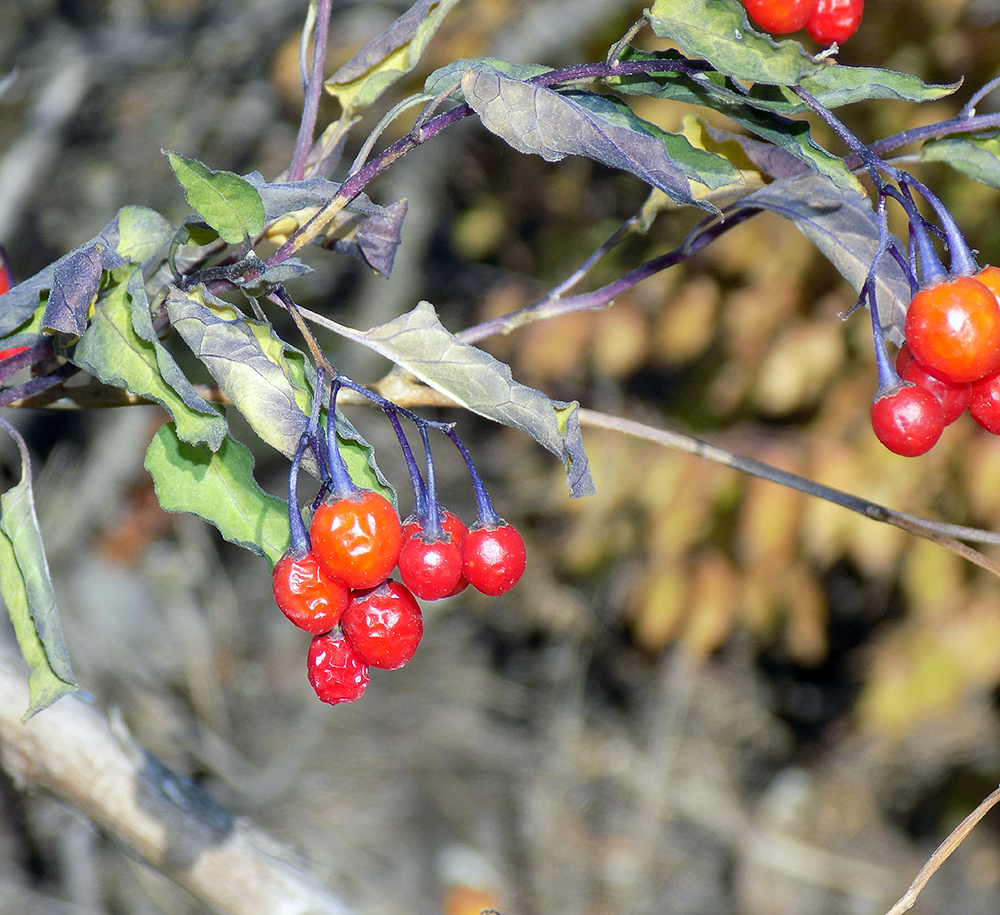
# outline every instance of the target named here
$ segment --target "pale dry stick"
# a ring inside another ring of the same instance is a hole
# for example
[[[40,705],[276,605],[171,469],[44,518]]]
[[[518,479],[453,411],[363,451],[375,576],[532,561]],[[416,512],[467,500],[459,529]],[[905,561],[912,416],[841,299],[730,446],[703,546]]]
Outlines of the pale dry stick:
[[[0,646],[0,764],[20,789],[44,790],[77,809],[128,849],[192,894],[205,905],[224,915],[352,915],[346,905],[307,871],[293,863],[287,850],[272,838],[216,805],[197,787],[171,772],[126,735],[118,732],[102,713],[76,696],[67,696],[24,723],[19,717],[28,706],[27,668],[9,649]]]
[[[905,893],[885,915],[901,915],[911,909],[925,885],[947,859],[952,854],[978,823],[1000,800],[1000,788],[997,788],[971,813],[955,829],[938,847],[917,875]]]
[[[619,432],[702,458],[837,504],[877,521],[884,522],[937,543],[1000,578],[1000,564],[956,539],[956,535],[970,541],[995,544],[1000,543],[1000,536],[992,532],[929,521],[907,513],[899,512],[756,460],[739,455],[690,436],[661,429],[623,418],[581,408],[577,414],[582,425]]]

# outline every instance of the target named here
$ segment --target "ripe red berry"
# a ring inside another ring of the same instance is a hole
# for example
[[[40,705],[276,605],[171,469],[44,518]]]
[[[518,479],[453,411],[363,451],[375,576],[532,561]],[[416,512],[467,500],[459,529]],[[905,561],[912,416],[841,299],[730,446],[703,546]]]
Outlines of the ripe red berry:
[[[372,491],[361,491],[356,494],[320,505],[314,514],[310,527],[310,540],[313,552],[329,574],[345,583],[350,589],[372,588],[386,579],[396,565],[402,543],[401,525],[394,508],[384,497]]]
[[[459,517],[449,510],[440,510],[440,520],[443,531],[451,536],[451,542],[457,546],[460,552],[461,543],[468,529]],[[419,597],[423,599],[433,599],[418,591],[403,573],[403,552],[406,548],[408,540],[422,530],[420,522],[412,517],[403,524],[403,545],[400,556],[400,574],[405,584]],[[439,596],[450,597],[462,592],[468,587],[468,583],[460,572],[457,582],[449,592]]]
[[[956,384],[939,378],[930,372],[915,359],[911,359],[900,374],[902,379],[924,388],[936,397],[942,408],[945,425],[949,425],[957,420],[969,406],[971,394],[971,387],[969,383]]]
[[[876,436],[887,449],[899,455],[912,457],[926,453],[938,440],[944,428],[944,415],[940,404],[935,396],[922,387],[904,382],[896,388],[874,399],[871,411],[872,426]]]
[[[818,0],[815,10],[805,25],[807,33],[813,40],[822,45],[828,46],[834,43],[842,44],[856,32],[862,21],[864,9],[864,0]]]
[[[526,550],[522,537],[513,525],[502,522],[496,527],[474,525],[463,540],[461,547],[463,574],[468,583],[484,594],[498,596],[512,589],[522,577],[526,563]]]
[[[2,295],[14,286],[13,274],[5,252],[0,247],[0,295]]]
[[[910,303],[905,320],[905,334],[912,356],[938,377],[957,383],[974,381],[1000,371],[1000,304],[990,289],[976,279],[963,276],[953,278],[919,292]]]
[[[369,682],[369,668],[343,636],[330,634],[316,635],[310,644],[307,661],[308,678],[318,698],[330,704],[355,701],[363,694]]]
[[[1000,375],[993,375],[972,384],[969,408],[969,413],[978,424],[994,435],[1000,435]]]
[[[304,557],[297,559],[288,553],[275,565],[272,575],[273,596],[279,608],[292,623],[310,633],[319,634],[331,631],[337,624],[348,602],[349,590],[345,584],[328,575],[312,553],[307,553]]]
[[[784,34],[794,32],[804,28],[817,7],[817,0],[745,0],[745,7],[751,19],[764,30],[773,34]]]
[[[437,600],[451,595],[462,580],[462,561],[459,547],[448,533],[442,540],[427,540],[422,532],[418,531],[404,542],[399,558],[399,571],[401,580],[417,597],[427,600]]]
[[[341,621],[341,625],[344,635],[360,658],[369,665],[383,669],[397,669],[407,663],[415,652],[423,633],[422,615],[416,599],[404,585],[390,579],[375,588],[353,593]]]
[[[898,351],[895,358],[895,366],[897,374],[901,376],[913,358],[912,354],[907,343],[904,342]]]

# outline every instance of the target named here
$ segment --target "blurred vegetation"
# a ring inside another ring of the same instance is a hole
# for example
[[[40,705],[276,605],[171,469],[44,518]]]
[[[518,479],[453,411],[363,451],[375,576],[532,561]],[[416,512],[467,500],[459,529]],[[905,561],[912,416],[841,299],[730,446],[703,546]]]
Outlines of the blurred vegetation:
[[[217,542],[200,523],[160,512],[140,460],[160,416],[148,409],[103,416],[17,415],[44,466],[36,484],[77,676],[155,752],[229,804],[306,849],[322,873],[364,912],[414,911],[469,915],[489,897],[503,912],[812,914],[886,911],[938,840],[1000,779],[1000,582],[936,546],[795,492],[604,431],[586,433],[598,495],[572,502],[550,457],[521,436],[455,415],[503,514],[526,530],[530,561],[525,582],[501,601],[466,595],[428,609],[425,641],[410,667],[376,681],[357,707],[318,708],[303,677],[304,639],[273,610],[265,564]],[[928,456],[910,461],[885,452],[871,433],[867,409],[877,381],[866,319],[839,320],[854,295],[796,229],[767,213],[725,236],[696,259],[642,284],[607,310],[535,324],[483,345],[511,365],[518,380],[590,407],[680,429],[898,510],[1000,530],[1000,443],[963,417]],[[38,122],[37,100],[67,68],[79,67],[79,104],[48,137],[25,196],[13,203],[0,187],[0,236],[23,278],[98,230],[123,203],[148,204],[176,220],[185,209],[159,148],[174,148],[216,167],[278,175],[290,157],[298,114],[297,44],[305,0],[0,0],[0,71],[18,64],[22,75],[0,103],[0,171]],[[643,203],[639,182],[577,159],[551,164],[519,156],[468,123],[406,158],[372,194],[410,197],[410,213],[393,278],[383,282],[329,256],[315,257],[300,301],[362,327],[377,323],[429,298],[452,330],[527,304],[568,274]],[[870,140],[955,113],[969,93],[1000,70],[1000,4],[995,0],[880,0],[840,58],[964,84],[952,99],[922,107],[885,102],[843,112],[857,135]],[[90,834],[84,857],[69,862],[66,836],[89,835],[77,819],[5,785],[0,796],[0,891],[65,899],[80,868],[91,868],[99,912],[199,911],[169,886]],[[555,64],[598,58],[641,12],[643,3],[467,0],[432,43],[423,73],[457,58],[491,54]],[[995,912],[1000,902],[997,826],[985,821],[924,893],[923,911]],[[1000,263],[1000,194],[935,167],[917,171],[953,209],[983,262]],[[404,4],[335,4],[331,68],[384,26]],[[679,212],[610,256],[587,281],[595,285],[676,244],[694,217]],[[468,518],[474,505],[461,467],[443,457],[439,482],[449,503]],[[387,430],[361,411],[355,418],[396,482],[404,481]],[[338,363],[367,381],[381,366],[330,339]],[[647,100],[638,113],[676,129],[685,109]],[[258,455],[262,482],[281,493],[286,467],[272,455]],[[447,849],[472,848],[485,868],[453,874]]]

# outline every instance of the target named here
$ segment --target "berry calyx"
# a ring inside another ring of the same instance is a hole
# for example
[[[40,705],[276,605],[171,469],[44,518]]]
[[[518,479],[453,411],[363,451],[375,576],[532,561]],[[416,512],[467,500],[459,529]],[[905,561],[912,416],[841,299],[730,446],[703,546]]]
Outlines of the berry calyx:
[[[462,562],[459,546],[450,535],[445,534],[443,539],[428,539],[424,531],[418,531],[404,542],[399,558],[399,573],[403,584],[419,598],[427,600],[436,600],[452,595],[463,579]]]
[[[903,382],[876,396],[871,409],[871,420],[874,433],[881,443],[889,450],[898,455],[911,457],[926,453],[938,440],[945,426],[943,410],[936,397],[924,388],[908,382]]]
[[[969,413],[979,425],[994,435],[1000,435],[1000,375],[993,375],[972,384],[969,408]]]
[[[397,563],[402,542],[401,525],[395,509],[382,495],[369,490],[359,491],[355,494],[321,504],[314,513],[309,532],[313,552],[328,573],[343,582],[351,589],[364,589],[374,587],[387,578]]]
[[[310,552],[298,559],[289,552],[275,566],[271,576],[275,602],[284,615],[297,627],[313,634],[329,633],[338,623],[349,600],[349,590],[345,584],[327,574],[314,555]]]
[[[341,626],[345,637],[359,657],[368,665],[382,669],[399,669],[411,659],[417,648],[423,633],[423,624],[420,608],[411,592],[399,582],[389,579],[375,588],[353,593],[341,621]]]
[[[462,571],[467,582],[482,593],[492,596],[499,596],[511,590],[522,577],[526,563],[526,549],[523,539],[515,527],[501,520],[498,524],[474,524],[461,543]]]
[[[805,27],[817,7],[817,0],[745,0],[746,10],[753,22],[771,34],[785,34],[797,31]]]
[[[962,415],[969,406],[972,386],[968,383],[953,383],[939,378],[928,370],[915,359],[910,359],[900,374],[902,379],[924,388],[934,395],[941,405],[945,426],[950,425]]]
[[[864,0],[818,0],[815,10],[805,25],[806,31],[810,38],[822,45],[828,46],[834,43],[842,44],[856,32],[862,21],[864,9]]]
[[[355,701],[364,693],[369,681],[369,667],[358,655],[352,646],[342,635],[325,634],[315,636],[310,645],[307,658],[307,673],[309,681],[319,699],[330,704]]]
[[[917,293],[908,307],[905,323],[905,334],[912,356],[935,375],[953,383],[972,382],[1000,371],[1000,303],[987,286],[972,277],[961,276],[952,278]]]

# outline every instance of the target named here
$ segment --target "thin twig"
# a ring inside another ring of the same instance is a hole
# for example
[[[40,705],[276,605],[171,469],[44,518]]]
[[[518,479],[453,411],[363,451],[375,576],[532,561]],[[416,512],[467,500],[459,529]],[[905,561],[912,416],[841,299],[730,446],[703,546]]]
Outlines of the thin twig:
[[[947,859],[952,854],[978,823],[1000,800],[1000,788],[997,788],[972,812],[958,826],[938,847],[917,875],[907,890],[886,915],[901,915],[909,910],[915,903],[919,894],[930,879]]]

